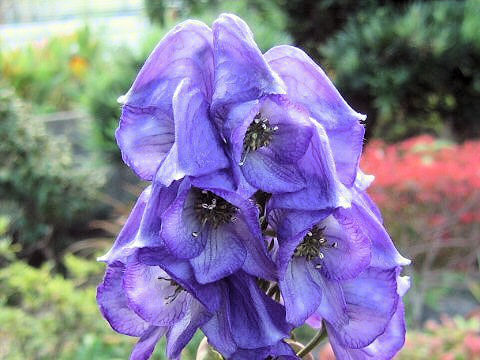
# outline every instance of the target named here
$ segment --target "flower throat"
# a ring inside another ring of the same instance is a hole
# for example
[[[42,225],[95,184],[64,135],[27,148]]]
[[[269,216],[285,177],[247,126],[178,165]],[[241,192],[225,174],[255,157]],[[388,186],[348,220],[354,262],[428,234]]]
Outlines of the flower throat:
[[[243,144],[243,152],[242,159],[239,165],[243,165],[245,161],[246,156],[249,152],[253,152],[260,148],[268,145],[271,141],[274,134],[278,129],[278,126],[271,126],[269,120],[265,117],[258,113],[252,122],[249,126],[246,132]]]
[[[219,196],[210,191],[204,190],[197,188],[193,188],[194,196],[194,210],[197,218],[203,227],[208,224],[214,228],[218,228],[221,225],[234,221],[238,209],[234,206]],[[194,237],[198,236],[198,232],[191,233]]]
[[[330,247],[337,248],[337,243],[335,242],[329,245],[324,233],[325,227],[321,227],[316,224],[305,236],[303,240],[296,248],[293,255],[296,257],[305,257],[308,261],[312,260],[316,258],[323,259],[324,255],[321,248]]]

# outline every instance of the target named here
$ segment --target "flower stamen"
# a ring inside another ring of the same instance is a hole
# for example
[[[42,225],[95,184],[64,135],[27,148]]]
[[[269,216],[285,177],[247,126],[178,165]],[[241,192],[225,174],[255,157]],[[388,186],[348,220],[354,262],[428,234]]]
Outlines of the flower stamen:
[[[249,152],[253,152],[257,150],[262,147],[269,145],[275,132],[278,130],[278,126],[271,126],[269,120],[265,117],[258,113],[252,122],[249,126],[246,132],[243,144],[243,151],[242,158],[239,164],[241,166],[245,164],[246,157]]]
[[[324,233],[325,227],[320,227],[316,225],[309,231],[308,231],[303,240],[296,248],[294,252],[293,256],[298,257],[305,257],[309,261],[317,258],[321,260],[325,259],[325,255],[322,251],[322,249],[328,247],[337,248],[338,244],[335,242],[330,245],[327,244],[327,240]],[[320,264],[314,266],[318,269],[322,267]]]
[[[217,229],[220,225],[235,221],[238,208],[228,202],[224,199],[210,191],[193,188],[195,198],[194,209],[197,217],[201,224],[202,228],[208,224]],[[198,237],[200,230],[192,232],[192,237]]]

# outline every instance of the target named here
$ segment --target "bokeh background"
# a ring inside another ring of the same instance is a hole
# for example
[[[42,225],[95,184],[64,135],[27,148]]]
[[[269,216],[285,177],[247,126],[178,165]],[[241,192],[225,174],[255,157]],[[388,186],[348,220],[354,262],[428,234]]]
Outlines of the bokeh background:
[[[234,12],[244,18],[253,30],[262,51],[278,44],[291,43],[307,51],[327,72],[352,107],[368,115],[366,146],[361,168],[377,177],[370,192],[382,209],[386,225],[401,252],[414,260],[407,272],[413,276],[413,286],[406,298],[409,329],[406,347],[397,359],[470,360],[480,357],[480,0],[454,1],[310,0],[113,0],[97,1],[75,0],[0,0],[0,359],[127,359],[134,340],[115,334],[101,317],[95,302],[95,288],[105,268],[95,261],[113,242],[143,186],[122,162],[113,136],[121,110],[116,98],[125,93],[150,51],[170,27],[186,18],[196,18],[210,23],[222,11]],[[198,334],[185,352],[185,360],[193,359],[202,334]],[[327,346],[321,350],[322,359],[332,359]],[[311,334],[307,328],[297,331],[301,340]],[[153,358],[164,359],[162,344]]]

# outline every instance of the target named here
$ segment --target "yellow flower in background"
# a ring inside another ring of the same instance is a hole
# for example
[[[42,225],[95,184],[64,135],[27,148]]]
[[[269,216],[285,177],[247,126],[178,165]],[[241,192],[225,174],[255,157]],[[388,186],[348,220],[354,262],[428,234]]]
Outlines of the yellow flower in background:
[[[70,59],[69,65],[72,72],[75,77],[80,78],[84,77],[86,73],[88,66],[89,65],[87,60],[83,57],[78,55],[72,55]]]

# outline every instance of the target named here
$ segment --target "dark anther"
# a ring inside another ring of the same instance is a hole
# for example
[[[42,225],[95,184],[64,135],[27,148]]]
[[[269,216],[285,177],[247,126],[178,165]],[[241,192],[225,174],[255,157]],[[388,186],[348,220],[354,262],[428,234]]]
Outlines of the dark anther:
[[[258,113],[252,122],[249,126],[246,132],[243,144],[243,150],[242,159],[240,165],[244,164],[247,154],[267,145],[271,142],[274,133],[278,130],[278,126],[271,126],[268,119]]]
[[[294,252],[294,256],[299,257],[304,257],[309,261],[314,259],[318,257],[320,260],[324,258],[324,254],[322,252],[322,247],[327,247],[327,240],[324,234],[325,227],[320,227],[316,224],[305,236],[302,242],[297,247]]]
[[[183,287],[174,280],[170,278],[160,277],[158,277],[159,280],[163,280],[169,282],[169,285],[175,288],[173,293],[164,298],[165,302],[165,304],[169,304],[173,302],[184,289]]]
[[[217,229],[220,225],[235,221],[238,208],[228,202],[222,198],[209,191],[196,188],[192,188],[195,197],[194,204],[194,209],[197,217],[200,222],[202,227],[208,224]],[[200,229],[197,231],[192,232],[192,237],[198,237]]]

